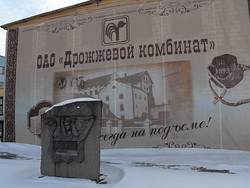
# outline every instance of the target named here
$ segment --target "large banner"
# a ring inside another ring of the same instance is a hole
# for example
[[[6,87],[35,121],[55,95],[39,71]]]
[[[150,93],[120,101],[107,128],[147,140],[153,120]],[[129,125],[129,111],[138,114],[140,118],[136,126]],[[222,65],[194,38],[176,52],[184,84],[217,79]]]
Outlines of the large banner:
[[[101,141],[102,148],[138,147],[185,147],[218,148],[250,150],[250,118],[249,114],[250,106],[250,37],[250,28],[248,4],[247,0],[189,0],[166,1],[115,7],[102,9],[88,13],[77,13],[73,16],[69,16],[19,28],[16,70],[15,117],[16,142],[35,143],[39,144],[40,124],[40,115],[44,110],[52,105],[68,99],[88,97],[101,99],[103,103],[103,113]]]

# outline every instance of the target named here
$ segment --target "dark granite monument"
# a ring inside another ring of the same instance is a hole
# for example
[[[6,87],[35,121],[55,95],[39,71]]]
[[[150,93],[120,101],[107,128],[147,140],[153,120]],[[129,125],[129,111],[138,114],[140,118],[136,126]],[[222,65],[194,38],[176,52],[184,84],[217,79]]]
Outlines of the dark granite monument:
[[[100,175],[100,136],[102,112],[102,101],[95,99],[76,99],[74,100],[70,100],[54,106],[42,115],[41,128],[41,141],[42,147],[41,170],[42,175],[65,177],[75,178],[98,179]]]

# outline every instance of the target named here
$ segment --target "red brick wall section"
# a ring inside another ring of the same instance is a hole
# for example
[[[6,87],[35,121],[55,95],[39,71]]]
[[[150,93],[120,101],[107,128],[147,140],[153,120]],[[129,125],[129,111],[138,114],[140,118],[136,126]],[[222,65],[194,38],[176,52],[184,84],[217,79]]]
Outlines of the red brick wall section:
[[[8,142],[15,142],[15,99],[16,79],[16,70],[17,56],[18,36],[18,28],[16,29],[12,29],[8,31],[7,51],[6,72],[6,78],[5,83],[6,81],[5,90],[5,141]]]

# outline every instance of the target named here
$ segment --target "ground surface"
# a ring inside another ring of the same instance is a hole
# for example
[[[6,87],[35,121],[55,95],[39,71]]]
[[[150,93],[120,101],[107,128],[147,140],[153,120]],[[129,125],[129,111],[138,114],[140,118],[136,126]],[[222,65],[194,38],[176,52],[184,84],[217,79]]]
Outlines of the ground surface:
[[[25,188],[78,188],[82,187],[89,188],[107,187],[120,188],[139,188],[137,187],[150,188],[154,187],[161,188],[194,188],[198,187],[207,188],[250,188],[250,152],[206,149],[171,149],[167,148],[155,149],[124,149],[102,150],[101,155],[101,177],[102,181],[98,183],[94,181],[83,179],[75,179],[41,176],[40,171],[40,146],[11,143],[0,143],[0,187]]]

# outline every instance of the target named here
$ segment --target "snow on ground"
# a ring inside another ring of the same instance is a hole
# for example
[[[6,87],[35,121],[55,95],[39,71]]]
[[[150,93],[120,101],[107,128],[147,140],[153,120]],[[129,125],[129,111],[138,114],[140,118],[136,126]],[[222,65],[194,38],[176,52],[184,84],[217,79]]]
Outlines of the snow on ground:
[[[242,151],[203,149],[185,148],[187,149],[172,149],[168,148],[154,149],[151,148],[145,149],[140,148],[136,149],[123,149],[101,150],[101,178],[104,178],[102,184],[98,184],[94,181],[83,179],[66,178],[43,176],[40,173],[40,146],[12,143],[0,143],[0,187],[23,188],[81,188],[107,188],[111,187],[116,188],[150,188],[154,187],[161,188],[196,188],[200,187],[205,188],[250,188],[250,152]]]

